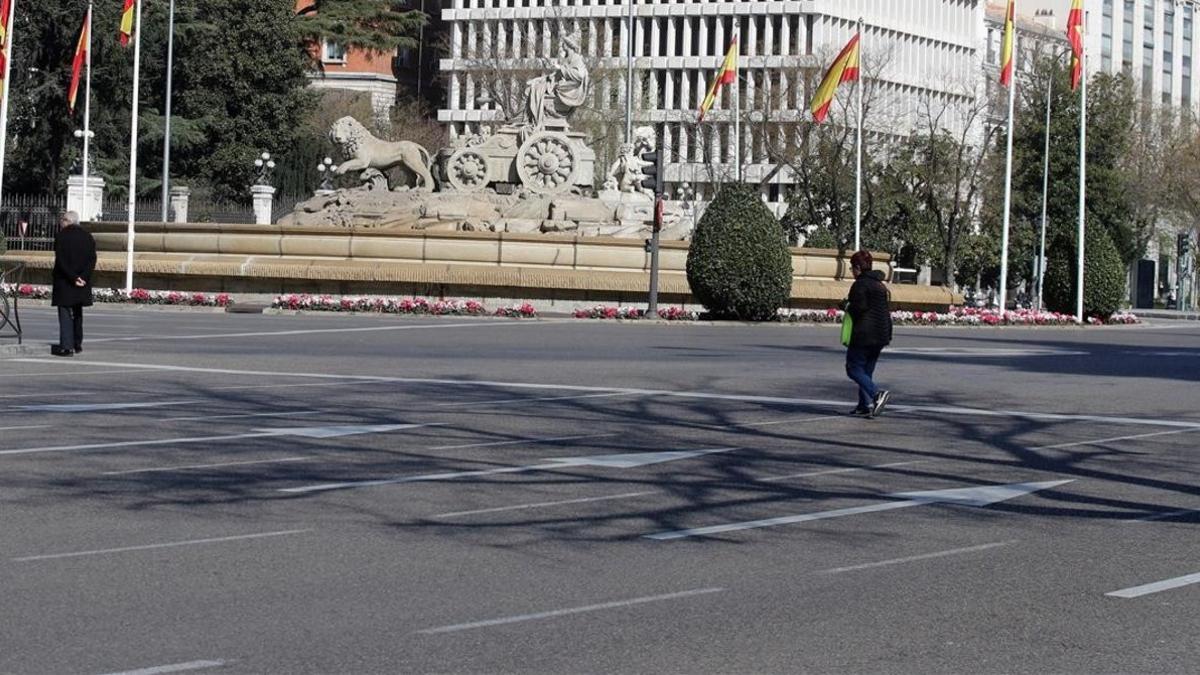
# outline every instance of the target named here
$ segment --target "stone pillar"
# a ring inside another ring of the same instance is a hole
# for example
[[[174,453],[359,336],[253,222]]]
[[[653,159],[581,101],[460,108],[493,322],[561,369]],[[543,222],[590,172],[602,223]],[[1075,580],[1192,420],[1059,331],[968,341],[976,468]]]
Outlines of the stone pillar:
[[[182,224],[188,222],[188,213],[190,189],[183,186],[170,187],[170,204],[173,223]]]
[[[277,189],[272,186],[266,185],[253,185],[251,188],[253,199],[253,207],[256,224],[265,225],[272,224],[273,197]]]
[[[101,176],[89,175],[86,188],[82,175],[73,175],[68,177],[67,210],[78,213],[82,222],[93,222],[99,220],[102,215],[103,197],[105,182]]]

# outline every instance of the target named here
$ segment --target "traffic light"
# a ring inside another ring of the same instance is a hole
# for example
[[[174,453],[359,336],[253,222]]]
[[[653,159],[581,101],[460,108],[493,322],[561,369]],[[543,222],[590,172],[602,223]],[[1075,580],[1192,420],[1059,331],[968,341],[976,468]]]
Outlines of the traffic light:
[[[642,179],[640,183],[641,187],[651,191],[656,195],[661,195],[663,192],[663,178],[662,155],[661,151],[653,151],[640,154],[640,158],[643,163],[641,170],[646,177]]]
[[[1189,232],[1185,232],[1177,235],[1177,250],[1179,257],[1183,258],[1191,255],[1192,245],[1191,237]]]

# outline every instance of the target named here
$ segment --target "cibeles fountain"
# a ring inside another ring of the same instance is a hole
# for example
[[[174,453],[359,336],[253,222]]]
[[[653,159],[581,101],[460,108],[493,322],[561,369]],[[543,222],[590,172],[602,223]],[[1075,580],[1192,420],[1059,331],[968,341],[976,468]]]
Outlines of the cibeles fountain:
[[[433,231],[495,232],[524,234],[569,233],[585,236],[646,238],[651,233],[655,195],[641,186],[644,163],[640,155],[655,150],[655,133],[651,127],[639,127],[608,170],[601,190],[596,191],[596,157],[586,134],[571,129],[570,117],[587,101],[591,78],[574,38],[563,39],[564,54],[549,73],[526,82],[522,114],[495,127],[459,137],[435,154],[410,141],[380,141],[352,117],[339,118],[330,130],[330,138],[346,159],[334,170],[339,176],[359,172],[360,183],[357,187],[321,192],[278,221],[280,225],[391,228]],[[661,239],[680,240],[689,238],[695,224],[689,210],[666,208]],[[392,186],[386,173],[399,166],[411,180]]]

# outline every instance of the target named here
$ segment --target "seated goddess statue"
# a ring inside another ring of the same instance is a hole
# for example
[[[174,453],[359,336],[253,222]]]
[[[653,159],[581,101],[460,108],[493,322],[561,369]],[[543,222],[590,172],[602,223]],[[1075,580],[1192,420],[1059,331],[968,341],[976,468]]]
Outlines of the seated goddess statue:
[[[560,126],[566,127],[565,120],[574,110],[585,103],[588,95],[590,79],[586,64],[581,54],[578,42],[572,36],[562,39],[563,57],[554,64],[554,71],[526,82],[526,102],[521,121],[523,125],[535,129],[544,129],[551,120],[563,122]]]

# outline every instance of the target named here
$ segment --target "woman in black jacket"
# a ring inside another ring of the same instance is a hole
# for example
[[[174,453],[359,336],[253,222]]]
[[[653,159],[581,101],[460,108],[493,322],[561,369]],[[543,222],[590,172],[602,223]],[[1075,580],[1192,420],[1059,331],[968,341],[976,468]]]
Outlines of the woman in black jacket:
[[[850,290],[845,310],[853,321],[851,337],[846,356],[846,374],[859,386],[858,405],[850,414],[874,417],[881,413],[889,400],[890,393],[877,387],[872,379],[877,361],[884,347],[892,341],[892,323],[890,309],[890,293],[883,282],[886,277],[882,272],[872,270],[873,258],[867,250],[860,250],[851,257],[851,270],[855,280]]]
[[[57,307],[60,327],[59,345],[52,346],[51,353],[57,356],[70,356],[82,350],[82,308],[93,304],[91,279],[97,262],[95,241],[91,234],[79,227],[79,215],[72,211],[65,212],[60,221],[61,228],[55,238],[55,261],[52,277],[52,305]]]

